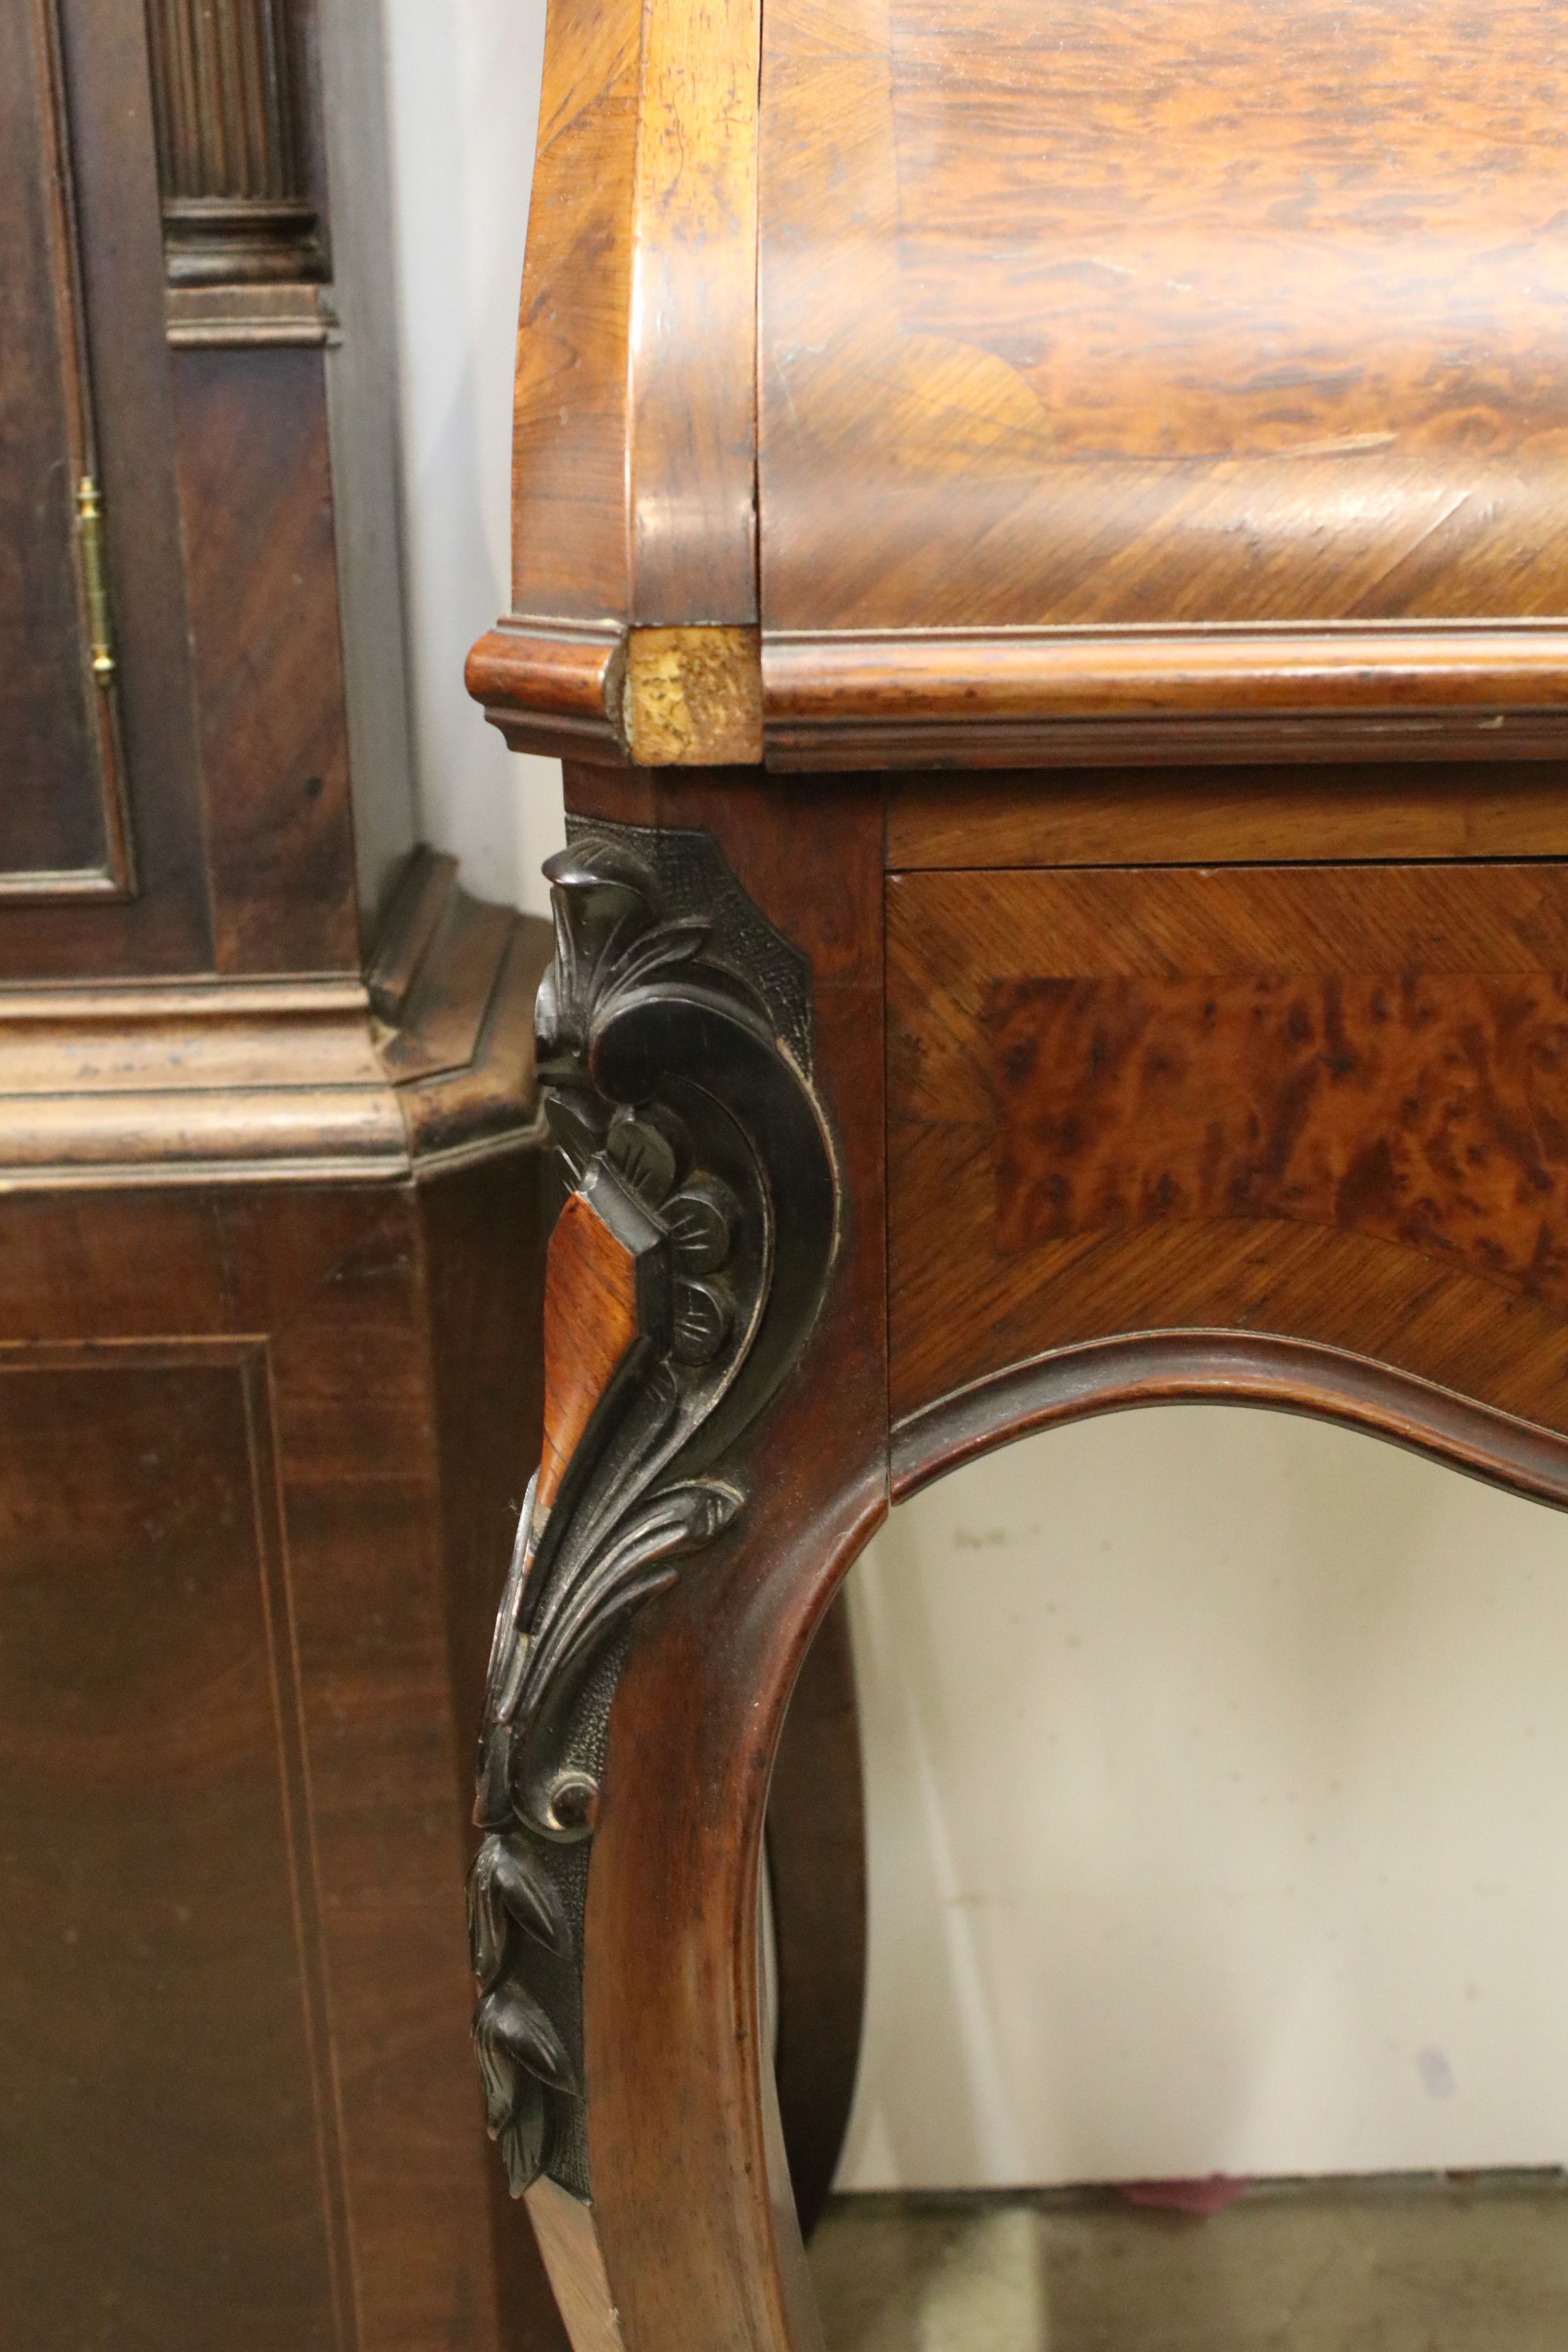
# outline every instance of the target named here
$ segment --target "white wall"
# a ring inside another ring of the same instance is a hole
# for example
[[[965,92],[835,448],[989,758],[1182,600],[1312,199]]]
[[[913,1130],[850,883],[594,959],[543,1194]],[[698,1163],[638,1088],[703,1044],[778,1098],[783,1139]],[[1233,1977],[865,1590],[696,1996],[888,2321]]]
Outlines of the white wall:
[[[561,842],[560,780],[556,763],[511,755],[465,693],[462,672],[468,646],[510,604],[510,443],[513,355],[542,51],[544,0],[382,0],[388,47],[388,80],[401,320],[405,557],[409,587],[409,647],[418,795],[425,837],[459,856],[468,886],[487,895],[541,909],[546,902],[538,866]]]
[[[868,2052],[844,2179],[859,2187],[1559,2161],[1568,2150],[1568,1523],[1346,1433],[1262,1414],[1188,1410],[1122,1417],[1040,1439],[954,1477],[902,1512],[854,1580],[872,1819],[872,1978]],[[510,757],[462,693],[465,649],[507,602],[509,388],[543,16],[540,0],[385,0],[403,310],[403,399],[412,662],[424,829],[485,893],[541,904],[536,865],[560,838],[559,782],[546,764]]]
[[[952,1476],[904,1509],[856,1576],[856,1636],[870,1766],[872,1969],[868,2047],[844,2179],[861,2188],[1531,2164],[1568,2159],[1568,1520],[1352,1433],[1257,1411],[1191,1407],[1111,1417],[1034,1439]]]

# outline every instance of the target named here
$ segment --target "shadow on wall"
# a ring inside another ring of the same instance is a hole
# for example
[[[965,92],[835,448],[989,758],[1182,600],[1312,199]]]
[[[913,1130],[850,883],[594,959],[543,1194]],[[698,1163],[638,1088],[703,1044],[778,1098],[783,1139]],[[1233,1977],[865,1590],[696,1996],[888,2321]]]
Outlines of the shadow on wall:
[[[841,2185],[853,2188],[990,2186],[1231,2174],[1348,2172],[1558,2162],[1568,2101],[1568,2020],[1555,1960],[1568,1931],[1568,1864],[1556,1792],[1568,1778],[1559,1660],[1568,1653],[1568,1521],[1351,1432],[1258,1412],[1191,1406],[1110,1418],[1035,1438],[957,1474],[900,1511],[851,1580],[868,1758],[872,1932],[868,2046]]]
[[[426,839],[461,858],[465,883],[479,894],[542,910],[548,899],[538,868],[563,838],[557,763],[510,754],[464,691],[463,668],[469,645],[510,604],[510,418],[514,348],[542,71],[544,0],[458,0],[437,9],[426,0],[384,0],[400,317],[404,509],[409,606],[407,619],[421,824]]]

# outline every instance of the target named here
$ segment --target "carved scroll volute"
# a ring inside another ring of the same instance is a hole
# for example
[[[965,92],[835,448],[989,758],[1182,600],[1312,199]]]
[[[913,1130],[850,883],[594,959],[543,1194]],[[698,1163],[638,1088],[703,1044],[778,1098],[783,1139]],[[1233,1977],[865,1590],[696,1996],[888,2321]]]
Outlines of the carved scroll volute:
[[[320,278],[325,265],[318,207],[313,194],[303,17],[298,0],[145,0],[168,275],[174,284],[247,283]]]
[[[473,1961],[480,1994],[474,2028],[492,2132],[518,2195],[545,2169],[579,2195],[587,2190],[581,2103],[580,1932],[605,1720],[633,1619],[742,1512],[745,1496],[726,1458],[796,1359],[821,1304],[834,1249],[836,1183],[832,1150],[810,1083],[809,977],[804,963],[745,900],[707,835],[603,827],[581,833],[551,866],[558,952],[540,996],[538,1028],[546,1108],[573,1185],[549,1248],[545,1316],[545,1426],[542,1462],[528,1497],[495,1634],[481,1743],[476,1821],[485,1833],[469,1887]]]

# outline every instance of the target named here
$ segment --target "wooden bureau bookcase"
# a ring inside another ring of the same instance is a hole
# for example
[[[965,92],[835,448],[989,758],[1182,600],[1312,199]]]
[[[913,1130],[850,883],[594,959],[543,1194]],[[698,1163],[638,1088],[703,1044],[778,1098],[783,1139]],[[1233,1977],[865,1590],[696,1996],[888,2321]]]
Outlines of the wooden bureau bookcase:
[[[549,1249],[544,1442],[522,1565],[501,1606],[480,1775],[477,2039],[510,2182],[533,2209],[578,2352],[807,2352],[819,2346],[758,2028],[756,1895],[764,1799],[783,1713],[812,1627],[891,1500],[1018,1433],[1131,1404],[1210,1398],[1326,1414],[1561,1506],[1568,1474],[1568,6],[1376,0],[552,0],[518,356],[513,606],[472,652],[469,686],[512,743],[564,756],[570,845],[552,865],[558,949],[541,1009],[541,1077],[570,1193]]]

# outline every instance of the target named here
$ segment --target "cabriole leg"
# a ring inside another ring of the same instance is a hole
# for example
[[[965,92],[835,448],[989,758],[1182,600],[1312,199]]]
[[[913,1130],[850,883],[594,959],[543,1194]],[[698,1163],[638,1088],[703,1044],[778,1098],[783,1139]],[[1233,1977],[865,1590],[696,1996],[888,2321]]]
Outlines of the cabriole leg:
[[[650,825],[584,811],[552,867],[558,956],[540,999],[541,1076],[572,1187],[550,1246],[544,1447],[497,1629],[481,1754],[471,1926],[480,1998],[475,2030],[491,2121],[514,2193],[526,2194],[577,2350],[810,2349],[818,2340],[757,2015],[756,1900],[768,1779],[792,1685],[837,1581],[887,1507],[886,1393],[880,1238],[880,873],[874,800],[847,797],[840,824],[849,859],[834,884],[793,905],[788,861],[765,856],[773,795],[751,779],[688,777],[656,788]]]

